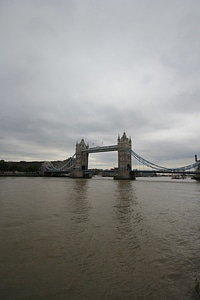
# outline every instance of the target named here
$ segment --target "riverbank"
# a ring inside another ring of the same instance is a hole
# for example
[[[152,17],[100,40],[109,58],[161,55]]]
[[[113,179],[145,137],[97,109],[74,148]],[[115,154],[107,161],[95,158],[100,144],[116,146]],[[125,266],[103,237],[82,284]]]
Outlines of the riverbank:
[[[43,176],[42,174],[34,173],[0,173],[0,176],[3,177],[43,177]]]

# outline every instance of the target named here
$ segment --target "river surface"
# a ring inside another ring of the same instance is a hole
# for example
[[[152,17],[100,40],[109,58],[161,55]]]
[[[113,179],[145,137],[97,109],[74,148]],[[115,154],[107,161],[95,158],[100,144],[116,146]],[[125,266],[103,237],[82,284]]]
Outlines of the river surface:
[[[110,178],[95,177],[91,179],[49,178],[42,177],[34,178],[0,177],[0,300],[47,300],[58,300],[62,299],[77,300],[87,299],[98,300],[124,300],[128,299],[135,300],[151,299],[156,300],[199,299],[195,289],[195,278],[200,275],[200,183],[190,179],[182,180],[173,180],[169,178],[141,178],[134,181],[116,181]]]

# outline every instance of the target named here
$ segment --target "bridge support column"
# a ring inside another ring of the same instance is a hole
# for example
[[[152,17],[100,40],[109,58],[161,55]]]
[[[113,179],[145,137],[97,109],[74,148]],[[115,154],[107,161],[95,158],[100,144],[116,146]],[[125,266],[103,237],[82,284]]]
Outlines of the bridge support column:
[[[127,138],[125,131],[121,138],[118,135],[118,168],[117,172],[114,176],[114,179],[124,179],[135,180],[135,172],[130,170],[132,169],[132,157],[130,151],[132,146],[131,138]]]

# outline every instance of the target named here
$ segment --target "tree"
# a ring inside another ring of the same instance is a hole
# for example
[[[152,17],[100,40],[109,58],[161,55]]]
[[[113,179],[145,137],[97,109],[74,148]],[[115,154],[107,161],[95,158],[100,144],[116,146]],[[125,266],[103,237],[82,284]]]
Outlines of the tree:
[[[8,171],[8,166],[7,162],[3,161],[5,160],[0,160],[0,172],[4,172]]]
[[[18,171],[18,169],[17,165],[13,164],[11,164],[9,170],[14,173],[16,171]]]
[[[32,165],[30,165],[26,168],[26,172],[35,173],[36,173],[40,170],[39,169],[37,165],[30,164]]]

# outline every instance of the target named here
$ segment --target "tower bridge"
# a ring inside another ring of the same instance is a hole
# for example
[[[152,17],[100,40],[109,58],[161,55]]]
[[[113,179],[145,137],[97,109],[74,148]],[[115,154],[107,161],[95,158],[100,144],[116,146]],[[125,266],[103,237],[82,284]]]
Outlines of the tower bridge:
[[[132,170],[132,157],[133,157],[142,164],[146,166],[151,168],[153,170],[143,170],[142,173],[178,173],[194,175],[197,179],[200,178],[200,160],[197,160],[197,156],[195,154],[195,162],[189,165],[177,168],[168,168],[160,166],[145,159],[140,156],[132,150],[132,143],[131,138],[127,137],[125,131],[121,137],[118,134],[117,144],[108,146],[90,147],[85,142],[83,138],[80,143],[76,142],[76,151],[74,155],[65,161],[63,163],[61,166],[54,166],[52,163],[48,162],[43,165],[43,170],[44,174],[54,174],[69,173],[71,178],[87,178],[92,176],[90,171],[88,169],[89,154],[94,153],[116,151],[118,152],[118,166],[115,170],[114,175],[113,174],[114,179],[125,179],[134,180],[139,171],[135,170]]]
[[[75,164],[74,168],[71,173],[71,177],[84,177],[89,176],[88,172],[86,172],[88,169],[88,165],[89,153],[108,152],[113,151],[117,151],[118,153],[118,166],[117,170],[114,175],[115,180],[116,179],[135,179],[135,174],[136,173],[131,170],[132,162],[132,156],[130,151],[127,150],[131,150],[131,138],[127,137],[125,131],[122,136],[123,137],[118,136],[118,144],[109,146],[95,147],[89,148],[89,144],[88,146],[82,138],[81,142],[76,144],[76,157]]]

